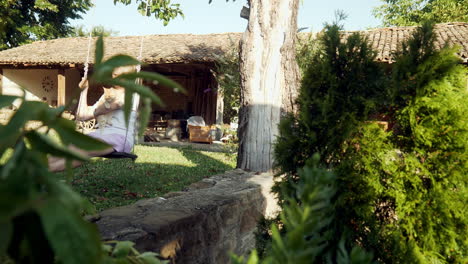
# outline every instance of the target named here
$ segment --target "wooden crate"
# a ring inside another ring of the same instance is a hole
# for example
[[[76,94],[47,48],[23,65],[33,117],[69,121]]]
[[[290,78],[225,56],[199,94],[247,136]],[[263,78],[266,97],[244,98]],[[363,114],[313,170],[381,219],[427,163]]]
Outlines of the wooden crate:
[[[204,142],[212,144],[213,140],[211,133],[211,127],[209,126],[194,126],[188,125],[189,135],[189,141],[192,142]]]

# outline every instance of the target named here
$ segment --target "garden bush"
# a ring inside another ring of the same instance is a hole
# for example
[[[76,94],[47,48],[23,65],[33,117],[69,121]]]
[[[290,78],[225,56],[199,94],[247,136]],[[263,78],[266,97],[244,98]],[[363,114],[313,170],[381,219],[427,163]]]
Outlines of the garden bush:
[[[271,224],[272,244],[263,252],[264,258],[260,260],[256,251],[251,254],[247,262],[249,264],[263,263],[273,264],[292,263],[297,264],[320,263],[358,263],[363,264],[372,263],[372,254],[365,251],[360,247],[347,242],[350,230],[343,232],[334,227],[339,223],[337,211],[335,207],[337,192],[337,182],[335,174],[318,166],[320,156],[316,154],[307,161],[307,165],[298,171],[299,180],[292,184],[295,191],[294,197],[287,198],[280,216],[281,225]],[[233,256],[234,263],[244,263],[244,258]]]
[[[374,260],[383,263],[466,263],[468,259],[468,217],[465,209],[468,199],[466,188],[468,160],[467,154],[468,134],[467,119],[464,114],[468,112],[466,81],[467,71],[455,54],[457,48],[445,47],[437,51],[434,47],[435,36],[431,24],[427,23],[415,30],[411,38],[403,44],[395,55],[391,76],[387,76],[373,61],[371,51],[360,36],[353,36],[341,43],[337,25],[327,26],[321,38],[323,49],[316,54],[310,62],[303,80],[299,98],[299,113],[284,120],[280,126],[280,134],[275,150],[278,171],[283,177],[275,189],[280,195],[284,208],[289,208],[291,196],[306,204],[297,193],[297,184],[304,177],[300,170],[315,152],[322,154],[319,166],[336,174],[335,218],[336,224],[330,227],[337,236],[328,242],[337,245],[343,243],[349,247],[359,245],[365,250],[374,254]],[[371,120],[374,116],[385,116],[389,124],[387,130]],[[294,230],[288,230],[287,219],[281,219],[286,235]],[[337,263],[319,260],[315,263]],[[291,244],[290,250],[294,250],[296,244]],[[344,237],[344,243],[336,238]]]
[[[370,47],[366,38],[356,33],[349,36],[345,42],[341,41],[340,31],[342,27],[335,23],[326,26],[318,41],[319,48],[313,47],[314,54],[308,64],[302,63],[304,74],[298,99],[298,115],[284,118],[280,124],[280,133],[275,146],[275,156],[277,168],[283,173],[296,174],[297,170],[305,165],[305,161],[315,153],[319,153],[323,163],[330,167],[337,163],[341,158],[341,143],[356,131],[359,122],[366,120],[370,114],[376,112],[378,107],[382,107],[383,103],[386,81],[381,68],[375,60],[376,53]]]

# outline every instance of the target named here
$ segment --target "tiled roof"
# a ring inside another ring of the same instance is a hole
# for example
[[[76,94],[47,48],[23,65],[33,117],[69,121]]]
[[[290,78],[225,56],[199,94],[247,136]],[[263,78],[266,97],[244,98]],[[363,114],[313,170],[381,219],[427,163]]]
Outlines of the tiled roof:
[[[219,34],[200,35],[188,34],[154,35],[144,36],[142,60],[148,64],[170,63],[211,62],[217,60],[213,54],[220,55],[236,46],[242,33],[223,33]],[[39,41],[0,52],[0,65],[24,64],[33,65],[51,65],[84,64],[86,59],[88,38],[63,38],[46,41]],[[397,48],[400,42],[409,37],[416,27],[390,27],[368,30],[359,32],[367,36],[372,46],[377,52],[377,61],[392,63],[392,54]],[[458,54],[464,63],[468,63],[468,23],[455,22],[451,23],[437,24],[434,29],[437,36],[436,47],[440,48],[447,43],[451,45],[455,44],[459,46],[461,50]],[[137,57],[139,53],[141,37],[135,36],[128,36],[124,37],[105,37],[105,56],[108,57],[117,54],[126,54]],[[342,33],[344,37],[354,32],[347,31]],[[93,54],[91,54],[90,62],[94,61]],[[95,49],[93,44],[91,50]]]

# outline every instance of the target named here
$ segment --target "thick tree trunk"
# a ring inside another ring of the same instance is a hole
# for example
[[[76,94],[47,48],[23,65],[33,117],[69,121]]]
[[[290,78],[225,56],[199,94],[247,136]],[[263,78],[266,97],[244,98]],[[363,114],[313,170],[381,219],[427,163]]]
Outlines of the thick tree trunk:
[[[248,27],[241,41],[240,69],[241,73],[241,107],[239,119],[239,137],[240,141],[237,167],[254,171],[266,171],[271,170],[273,163],[273,144],[278,133],[278,125],[281,117],[284,113],[294,111],[294,102],[297,95],[299,84],[299,69],[295,57],[295,42],[297,26],[298,0],[250,0],[250,14]]]

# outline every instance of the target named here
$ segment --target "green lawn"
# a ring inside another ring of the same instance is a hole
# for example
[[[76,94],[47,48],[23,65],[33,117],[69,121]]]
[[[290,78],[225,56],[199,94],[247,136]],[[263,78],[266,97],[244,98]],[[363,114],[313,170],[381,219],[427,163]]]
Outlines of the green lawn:
[[[180,191],[192,183],[202,179],[235,168],[235,158],[224,153],[201,151],[188,148],[179,148],[136,146],[135,153],[138,157],[134,164],[130,159],[108,159],[98,158],[75,169],[72,183],[72,187],[93,203],[98,211],[112,207],[130,204],[140,199],[157,197],[172,191]],[[58,176],[65,178],[63,173]]]

